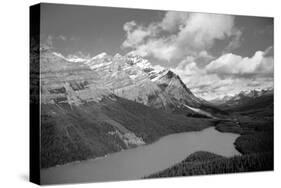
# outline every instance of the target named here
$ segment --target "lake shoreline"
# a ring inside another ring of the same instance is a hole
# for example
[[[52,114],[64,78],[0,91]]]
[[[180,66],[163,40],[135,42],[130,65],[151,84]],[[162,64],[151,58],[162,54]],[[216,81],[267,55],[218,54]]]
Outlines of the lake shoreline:
[[[234,147],[234,142],[239,135],[231,133],[222,133],[218,131],[212,126],[200,131],[194,131],[171,134],[167,136],[162,137],[157,141],[151,144],[144,145],[134,148],[113,153],[105,157],[73,162],[59,166],[52,167],[47,169],[41,169],[42,178],[45,183],[74,182],[82,180],[85,181],[92,181],[96,182],[103,181],[109,181],[133,179],[140,179],[145,176],[168,168],[180,162],[192,153],[199,151],[206,151],[215,153],[227,157],[234,156],[240,154]],[[168,146],[170,149],[166,150]]]
[[[182,134],[196,132],[200,132],[206,129],[213,127],[218,131],[222,133],[225,133],[221,131],[216,129],[216,125],[212,125],[204,128],[200,130],[194,131],[187,131],[178,133],[174,133],[163,136],[159,138],[153,142],[144,144],[145,145],[141,145],[134,147],[126,149],[123,149],[119,151],[106,154],[107,155],[97,157],[95,158],[91,158],[83,160],[78,160],[62,164],[60,164],[47,168],[43,168],[39,170],[45,170],[53,168],[61,167],[67,165],[79,164],[79,163],[88,161],[92,161],[104,159],[108,157],[113,154],[128,150],[130,150],[138,148],[147,146],[153,144],[157,142],[163,138],[167,136]]]

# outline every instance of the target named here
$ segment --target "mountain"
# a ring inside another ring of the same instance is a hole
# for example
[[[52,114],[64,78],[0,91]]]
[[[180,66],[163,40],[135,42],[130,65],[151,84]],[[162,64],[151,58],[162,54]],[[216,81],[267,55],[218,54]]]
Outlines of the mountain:
[[[212,103],[216,105],[220,105],[226,103],[229,99],[230,101],[233,96],[225,95],[226,96],[216,98],[209,101]]]
[[[261,96],[269,95],[273,95],[273,88],[268,88],[264,89],[260,89],[248,90],[242,91],[235,95],[231,96],[227,95],[221,98],[217,98],[210,101],[211,102],[218,105],[222,104],[229,105],[237,105],[245,103],[245,101],[257,98]]]
[[[243,91],[233,96],[226,96],[221,99],[217,99],[210,102],[216,103],[219,107],[219,108],[223,109],[227,111],[241,111],[239,112],[246,111],[258,111],[262,110],[267,112],[270,111],[270,114],[273,114],[273,95],[274,91],[273,88],[268,88],[264,89]]]
[[[118,96],[159,109],[163,109],[166,111],[171,112],[184,103],[195,107],[199,107],[201,103],[201,100],[194,96],[190,90],[186,87],[178,76],[171,71],[160,67],[154,68],[147,59],[146,60],[139,56],[134,56],[130,55],[124,56],[117,54],[113,57],[104,53],[98,55],[86,62],[92,70],[99,72],[105,86]]]
[[[155,108],[164,110],[167,112],[174,112],[192,115],[193,114],[198,114],[198,112],[190,109],[198,108],[201,111],[207,111],[216,115],[220,115],[224,113],[209,103],[195,96],[186,86],[182,81],[180,77],[173,72],[160,66],[153,66],[148,60],[136,55],[127,55],[123,56],[119,54],[112,56],[104,52],[92,58],[84,59],[83,63],[99,74],[100,81],[103,85],[105,87],[111,90],[115,95]],[[74,62],[73,59],[68,59],[69,62]],[[60,57],[63,55],[54,54]],[[193,108],[188,108],[187,106],[191,107]],[[62,57],[63,59],[67,58]]]
[[[118,54],[112,57],[104,53],[92,58],[79,61],[72,61],[65,57],[48,49],[40,49],[40,77],[41,129],[41,167],[45,168],[74,161],[104,156],[110,153],[115,152],[145,144],[152,143],[161,137],[169,134],[187,131],[198,131],[213,124],[211,120],[198,118],[190,118],[181,114],[169,113],[166,107],[170,104],[170,100],[178,102],[182,100],[191,105],[200,105],[200,101],[186,88],[175,74],[166,70],[162,70],[150,69],[148,62],[137,57],[123,57]],[[166,83],[165,90],[158,85]],[[162,97],[157,97],[159,93]]]

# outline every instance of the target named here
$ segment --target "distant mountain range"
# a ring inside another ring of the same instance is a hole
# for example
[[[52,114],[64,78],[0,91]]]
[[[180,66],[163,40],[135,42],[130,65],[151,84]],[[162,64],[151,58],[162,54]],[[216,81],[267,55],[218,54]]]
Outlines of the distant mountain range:
[[[273,88],[268,88],[264,89],[258,89],[248,90],[242,91],[237,94],[232,96],[228,95],[227,95],[223,97],[217,98],[210,101],[211,102],[218,105],[224,104],[233,105],[237,105],[241,104],[250,99],[254,99],[265,95],[273,95]]]
[[[238,112],[247,111],[253,111],[253,110],[257,111],[262,109],[264,111],[270,111],[271,115],[273,112],[273,101],[274,89],[272,88],[267,88],[265,89],[261,89],[257,90],[257,89],[253,90],[243,91],[233,96],[228,96],[210,101],[211,102],[215,104],[221,109],[228,111],[240,111]]]

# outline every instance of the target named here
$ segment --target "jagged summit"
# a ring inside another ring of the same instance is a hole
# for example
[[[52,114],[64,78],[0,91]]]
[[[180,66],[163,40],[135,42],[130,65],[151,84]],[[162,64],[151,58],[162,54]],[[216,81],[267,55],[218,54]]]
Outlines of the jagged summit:
[[[98,88],[102,87],[102,91],[109,91],[114,95],[147,105],[148,106],[162,109],[169,112],[178,111],[177,109],[184,108],[184,105],[191,107],[199,108],[207,104],[205,101],[195,96],[190,90],[182,81],[180,77],[171,70],[165,68],[158,65],[157,66],[153,65],[146,59],[140,56],[132,54],[127,54],[123,56],[117,53],[113,56],[103,52],[91,58],[85,59],[74,56],[67,56],[72,58],[66,58],[61,54],[56,52],[52,52],[52,56],[56,57],[56,61],[61,61],[61,63],[68,63],[69,65],[76,64],[74,67],[80,66],[87,69],[87,75],[95,75],[95,80],[87,80],[88,83],[92,83],[91,87],[96,87],[95,85],[99,86]],[[81,76],[85,76],[83,72],[80,72]],[[102,95],[96,95],[100,98]],[[107,92],[102,92],[103,94]]]
[[[271,87],[267,87],[269,88],[259,88],[247,90],[240,91],[240,92],[234,95],[226,95],[220,98],[217,98],[211,101],[212,103],[217,104],[222,104],[226,103],[236,105],[240,103],[243,103],[244,100],[254,99],[265,95],[272,95],[273,93],[273,88]]]
[[[64,56],[60,53],[56,52],[52,52],[52,54],[56,56],[65,60],[66,61],[76,63],[83,63],[88,61],[88,59],[86,58],[80,57],[76,55],[70,55],[66,57]]]

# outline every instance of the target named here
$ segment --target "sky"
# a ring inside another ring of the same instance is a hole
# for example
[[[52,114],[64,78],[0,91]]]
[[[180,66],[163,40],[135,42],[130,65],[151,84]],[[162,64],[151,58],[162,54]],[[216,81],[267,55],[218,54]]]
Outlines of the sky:
[[[92,57],[103,52],[113,55],[117,53],[124,55],[128,53],[139,55],[149,60],[155,66],[161,66],[172,70],[179,75],[188,88],[196,95],[205,99],[209,100],[227,95],[233,95],[245,90],[273,87],[274,58],[273,23],[273,18],[263,17],[255,17],[215,14],[187,12],[134,9],[68,5],[43,4],[41,8],[41,42],[52,46],[54,50],[66,56],[74,55],[84,57]]]

